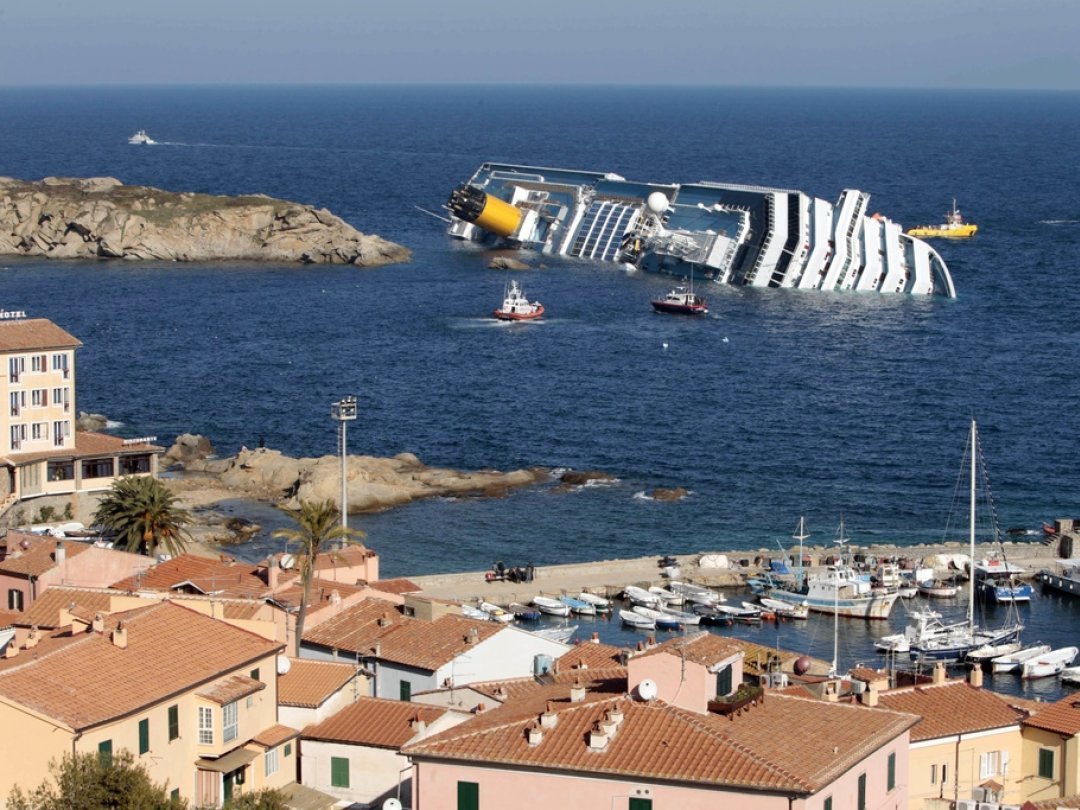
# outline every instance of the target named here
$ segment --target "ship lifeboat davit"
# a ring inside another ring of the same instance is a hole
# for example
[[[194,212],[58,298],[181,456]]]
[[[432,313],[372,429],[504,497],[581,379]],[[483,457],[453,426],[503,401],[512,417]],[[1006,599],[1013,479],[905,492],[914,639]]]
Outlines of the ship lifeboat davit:
[[[511,204],[490,195],[478,188],[466,184],[460,186],[453,191],[448,202],[448,207],[453,215],[482,229],[503,237],[509,237],[519,228],[523,212]]]

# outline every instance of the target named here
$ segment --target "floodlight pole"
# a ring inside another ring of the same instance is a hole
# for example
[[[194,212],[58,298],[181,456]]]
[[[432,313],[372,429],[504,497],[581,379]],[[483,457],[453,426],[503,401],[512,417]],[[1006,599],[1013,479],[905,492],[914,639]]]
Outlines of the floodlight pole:
[[[338,422],[338,439],[341,462],[341,496],[340,501],[341,523],[343,529],[348,529],[347,492],[347,422],[357,420],[357,400],[355,396],[348,396],[331,405],[331,418]]]

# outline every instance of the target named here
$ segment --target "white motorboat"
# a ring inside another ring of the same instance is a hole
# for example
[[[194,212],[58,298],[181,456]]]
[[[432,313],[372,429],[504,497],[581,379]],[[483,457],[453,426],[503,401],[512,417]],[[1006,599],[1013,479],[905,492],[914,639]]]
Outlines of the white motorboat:
[[[918,592],[929,598],[955,598],[959,592],[959,587],[955,581],[936,579],[918,581],[916,588]]]
[[[669,589],[658,586],[652,586],[647,590],[651,593],[660,598],[663,604],[670,605],[682,605],[685,601],[684,596]]]
[[[1073,667],[1067,667],[1061,671],[1060,676],[1062,682],[1075,685],[1080,683],[1080,667],[1075,666]]]
[[[707,587],[679,581],[669,581],[668,590],[683,596],[685,601],[700,604],[709,605],[725,601],[724,595]]]
[[[497,319],[507,321],[519,321],[530,320],[542,317],[544,313],[544,306],[538,301],[529,301],[516,280],[512,280],[507,287],[502,305],[494,310],[492,314]]]
[[[666,606],[661,606],[659,609],[661,613],[677,620],[681,625],[688,626],[695,626],[700,624],[701,616],[697,614],[679,610]]]
[[[508,623],[514,621],[514,615],[495,604],[481,600],[478,604],[479,610],[485,613],[490,620],[503,623]]]
[[[656,624],[654,620],[635,611],[620,610],[619,614],[621,621],[626,625],[638,629],[656,630]]]
[[[581,601],[593,605],[595,613],[610,613],[612,609],[610,600],[606,598],[586,591],[582,591],[577,598]]]
[[[558,599],[570,608],[571,612],[580,615],[587,615],[591,616],[596,614],[596,607],[593,603],[565,595],[558,597]]]
[[[633,605],[637,605],[649,607],[658,607],[662,601],[658,595],[652,593],[648,590],[632,585],[626,585],[623,592],[626,599]]]
[[[1026,679],[1031,679],[1054,676],[1062,672],[1066,667],[1070,666],[1080,650],[1074,646],[1054,650],[1023,662],[1021,669],[1021,678]]]
[[[477,620],[488,621],[493,619],[489,614],[478,608],[464,603],[461,607],[461,612],[465,617]]]
[[[792,619],[808,619],[809,608],[807,604],[798,604],[786,602],[762,596],[759,600],[760,604],[780,617]]]
[[[571,612],[570,606],[559,599],[538,595],[531,600],[531,603],[543,613],[563,617],[568,617]]]
[[[749,608],[741,606],[737,607],[731,605],[721,604],[714,606],[717,611],[729,615],[735,620],[746,622],[760,622],[762,618],[762,612],[760,608]]]
[[[1038,644],[1022,648],[1014,652],[993,658],[991,662],[991,668],[994,673],[1002,673],[1019,671],[1025,661],[1049,653],[1051,649],[1050,645]]]
[[[157,143],[156,141],[149,137],[145,130],[139,130],[128,139],[128,143],[134,145],[153,145]]]
[[[1018,640],[1007,640],[999,643],[988,643],[970,650],[965,657],[967,661],[981,666],[997,658],[1017,652],[1023,648],[1023,644]]]
[[[632,611],[652,620],[657,628],[664,629],[678,629],[680,622],[677,618],[670,616],[661,610],[637,605],[632,608]]]

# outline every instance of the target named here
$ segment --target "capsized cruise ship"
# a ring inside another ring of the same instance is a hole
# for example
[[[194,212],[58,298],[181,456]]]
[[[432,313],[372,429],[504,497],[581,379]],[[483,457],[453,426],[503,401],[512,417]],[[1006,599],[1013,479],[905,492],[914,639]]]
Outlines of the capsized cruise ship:
[[[552,254],[630,265],[647,271],[689,276],[738,285],[824,290],[851,290],[956,297],[952,279],[942,258],[928,243],[904,233],[900,224],[869,210],[869,193],[846,188],[835,204],[794,190],[722,183],[664,184],[630,181],[616,174],[484,162],[468,182],[453,190],[447,206],[451,214],[450,235],[461,239]]]

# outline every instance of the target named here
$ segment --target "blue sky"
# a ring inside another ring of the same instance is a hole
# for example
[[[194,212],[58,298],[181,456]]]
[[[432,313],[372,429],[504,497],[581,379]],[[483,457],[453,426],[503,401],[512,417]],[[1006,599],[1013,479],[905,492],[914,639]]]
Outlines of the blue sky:
[[[577,83],[1080,89],[1080,0],[900,0],[871,2],[847,0],[667,0],[545,0],[533,4],[515,0],[306,0],[173,0],[0,0],[0,85],[266,83]]]

